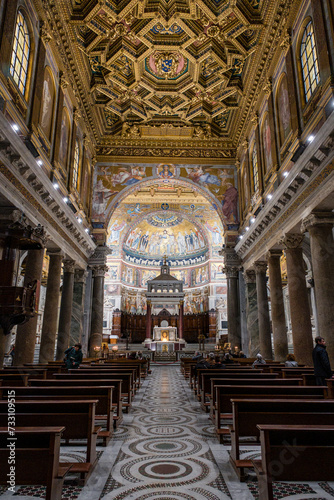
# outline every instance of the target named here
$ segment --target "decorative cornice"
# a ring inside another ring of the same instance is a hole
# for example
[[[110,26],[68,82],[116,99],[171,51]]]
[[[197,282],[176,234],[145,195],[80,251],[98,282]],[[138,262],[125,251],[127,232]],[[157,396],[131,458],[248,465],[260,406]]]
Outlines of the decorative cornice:
[[[55,229],[61,238],[76,251],[77,251],[85,261],[90,256],[96,246],[89,235],[84,231],[84,227],[80,226],[72,211],[63,201],[61,193],[55,190],[53,184],[37,164],[36,161],[18,136],[11,128],[4,116],[0,112],[0,174],[6,177],[11,184],[38,212],[51,226],[46,226],[46,230],[52,233],[51,229]],[[36,234],[45,239],[46,236],[41,227],[36,227]]]
[[[308,145],[305,151],[294,165],[293,171],[276,189],[272,199],[268,201],[257,216],[255,222],[251,225],[249,230],[236,245],[236,251],[244,262],[248,255],[253,255],[263,247],[263,253],[267,252],[268,245],[273,246],[274,242],[269,245],[268,241],[277,235],[278,240],[283,233],[284,225],[291,221],[291,216],[314,192],[334,171],[333,161],[334,157],[334,113],[332,113],[319,131],[312,143]],[[262,257],[258,253],[258,258]]]
[[[283,253],[281,249],[273,249],[269,250],[266,256],[269,262],[270,259],[280,259]]]

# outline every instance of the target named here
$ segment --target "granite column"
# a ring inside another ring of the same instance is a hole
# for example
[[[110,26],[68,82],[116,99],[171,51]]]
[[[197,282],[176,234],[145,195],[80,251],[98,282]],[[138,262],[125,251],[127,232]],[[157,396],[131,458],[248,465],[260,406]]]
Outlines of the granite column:
[[[152,316],[151,313],[151,301],[149,300],[147,300],[147,304],[146,321],[146,339],[151,339]]]
[[[246,315],[247,327],[249,338],[249,357],[255,357],[260,351],[259,333],[258,314],[257,299],[256,282],[256,275],[254,270],[248,270],[244,272],[244,277],[246,288]]]
[[[302,229],[309,232],[310,239],[311,253],[317,316],[318,334],[326,339],[327,350],[332,363],[334,366],[334,264],[334,249],[333,230],[334,218],[333,213],[323,212],[312,213],[307,218],[303,220]]]
[[[97,265],[92,268],[93,272],[93,292],[92,305],[91,328],[91,332],[89,342],[89,356],[92,357],[96,356],[95,348],[100,348],[100,350],[102,346],[103,328],[103,316],[104,294],[104,279],[105,273],[109,268],[105,265]]]
[[[63,254],[61,251],[49,251],[48,254],[50,258],[45,302],[41,340],[39,359],[39,363],[46,363],[54,360],[55,346],[57,333],[58,311],[60,292],[61,268],[62,264]]]
[[[237,267],[230,266],[225,268],[227,279],[227,308],[228,330],[228,341],[233,349],[237,346],[240,351],[241,347],[241,342],[240,319],[238,295],[238,276],[239,268]]]
[[[282,362],[285,361],[288,353],[288,349],[287,332],[285,319],[284,302],[283,296],[281,274],[280,259],[282,255],[282,250],[270,250],[268,254],[269,282],[270,290],[272,323],[274,346],[274,353],[275,359]]]
[[[64,352],[69,346],[71,320],[73,296],[74,270],[75,261],[70,260],[65,260],[63,263],[63,279],[61,303],[59,319],[58,334],[57,344],[56,359],[59,361],[64,359]]]
[[[15,348],[14,365],[22,365],[25,363],[33,363],[34,357],[36,339],[36,335],[38,316],[38,308],[39,296],[36,305],[36,315],[20,326],[18,324],[16,337]],[[36,280],[40,283],[41,282],[44,256],[44,248],[40,249],[30,250],[28,252],[26,263],[24,281],[24,285],[25,287]]]
[[[259,336],[260,348],[260,352],[265,359],[272,359],[271,331],[268,301],[267,286],[267,279],[266,275],[267,267],[267,263],[262,261],[255,262],[256,282],[257,295],[258,313]]]
[[[178,334],[179,339],[182,339],[183,337],[183,324],[184,306],[184,301],[182,300],[180,301],[179,312],[179,336]]]
[[[305,272],[302,247],[303,235],[296,233],[288,233],[281,242],[285,245],[289,297],[294,353],[298,363],[312,366],[312,351],[313,347],[312,334],[312,329],[310,315],[310,309],[305,277]]]
[[[73,298],[72,313],[70,335],[70,345],[82,342],[83,328],[84,307],[85,295],[86,281],[88,273],[86,270],[76,269],[74,275]]]

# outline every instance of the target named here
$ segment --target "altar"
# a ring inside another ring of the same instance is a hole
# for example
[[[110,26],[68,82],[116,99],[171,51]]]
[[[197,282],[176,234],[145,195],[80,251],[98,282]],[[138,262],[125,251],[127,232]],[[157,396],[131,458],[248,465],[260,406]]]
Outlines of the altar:
[[[146,339],[144,343],[145,347],[157,352],[164,352],[169,353],[180,350],[185,347],[186,342],[182,339],[177,338],[177,328],[168,325],[167,321],[162,321],[161,325],[153,327],[153,339]]]

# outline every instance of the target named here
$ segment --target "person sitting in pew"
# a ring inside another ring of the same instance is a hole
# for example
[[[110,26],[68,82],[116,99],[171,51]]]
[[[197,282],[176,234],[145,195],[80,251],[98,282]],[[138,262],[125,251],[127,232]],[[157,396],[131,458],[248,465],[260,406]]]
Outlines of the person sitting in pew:
[[[298,364],[294,355],[295,354],[288,354],[286,359],[285,366],[290,368],[294,367],[298,367]]]
[[[265,361],[260,353],[258,353],[256,357],[256,359],[253,363],[252,366],[254,369],[256,365],[261,365],[266,364],[266,361]]]
[[[212,366],[213,368],[222,369],[220,368],[225,368],[225,365],[223,363],[224,358],[221,356],[215,356],[215,362],[213,366]]]
[[[228,353],[226,353],[224,357],[224,364],[233,364],[233,362],[232,355]]]
[[[240,350],[238,357],[241,358],[246,358],[247,357],[242,350],[241,352]]]
[[[83,355],[81,348],[82,347],[80,343],[79,343],[65,350],[65,359],[64,359],[67,369],[78,368],[79,368],[80,364],[82,363]]]

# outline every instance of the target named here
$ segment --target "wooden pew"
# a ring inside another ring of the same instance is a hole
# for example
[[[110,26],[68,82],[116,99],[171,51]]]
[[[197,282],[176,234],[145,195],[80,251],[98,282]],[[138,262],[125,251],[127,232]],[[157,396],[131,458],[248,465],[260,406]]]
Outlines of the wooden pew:
[[[16,427],[15,432],[15,485],[27,485],[31,484],[46,485],[46,500],[61,500],[64,477],[70,469],[71,465],[59,463],[60,451],[60,443],[62,434],[65,429],[63,426],[53,427],[48,427]],[[7,425],[0,428],[0,484],[8,486],[10,467],[8,462],[9,456],[9,450],[8,445],[10,442]]]
[[[215,386],[229,386],[233,385],[250,386],[259,386],[257,385],[266,386],[295,386],[302,385],[302,379],[294,379],[290,378],[288,379],[270,378],[266,376],[267,374],[263,374],[263,376],[261,377],[243,379],[235,378],[228,378],[222,377],[209,379],[210,385],[210,392],[208,396],[210,400],[209,402],[210,406],[210,414],[212,418],[215,414],[216,406],[216,395]],[[207,384],[207,381],[204,382]]]
[[[124,364],[112,365],[106,364],[100,365],[96,365],[80,366],[80,372],[89,373],[93,372],[94,373],[109,373],[128,372],[132,370],[133,374],[134,394],[136,391],[136,389],[140,387],[141,383],[141,374],[140,365],[136,364],[132,364]],[[77,371],[77,369],[71,369],[67,372],[72,373]]]
[[[150,360],[149,358],[139,359],[131,360],[133,359],[125,359],[120,358],[116,359],[108,359],[104,361],[104,366],[112,366],[117,365],[122,366],[127,366],[128,364],[139,365],[141,373],[141,377],[144,378],[150,373]],[[95,363],[91,363],[92,367]]]
[[[106,430],[100,430],[97,437],[103,439],[103,445],[106,446],[112,437],[113,431],[113,416],[112,395],[114,387],[103,387],[91,386],[83,387],[71,386],[65,387],[48,385],[41,387],[37,386],[21,387],[0,387],[0,399],[8,400],[11,391],[15,390],[15,398],[18,400],[25,400],[32,399],[37,401],[46,400],[65,400],[69,401],[78,400],[92,400],[99,399],[95,409],[95,416],[96,420],[106,420]]]
[[[244,379],[250,377],[254,379],[263,378],[264,374],[260,371],[248,370],[237,371],[225,369],[199,369],[197,375],[196,392],[198,401],[201,401],[202,397],[202,392],[204,391],[203,382],[207,380],[207,378],[225,378]],[[268,374],[268,378],[277,378],[277,374]],[[206,387],[209,389],[209,386]]]
[[[243,367],[232,365],[227,365],[227,367],[225,368],[213,368],[197,369],[197,376],[195,373],[195,366],[191,366],[190,371],[190,387],[195,389],[194,390],[196,395],[198,384],[198,374],[204,371],[209,371],[224,372],[229,373],[227,372],[236,373],[248,373],[250,374],[255,372],[253,371],[251,367],[247,366],[241,366]]]
[[[12,373],[4,373],[0,376],[0,380],[1,380],[3,385],[20,386],[27,386],[28,384],[28,380],[29,376],[28,374]]]
[[[77,373],[88,375],[92,374],[103,375],[103,374],[108,375],[117,375],[121,373],[132,373],[131,384],[132,395],[134,396],[138,387],[140,383],[140,378],[138,378],[138,367],[129,366],[127,367],[122,366],[118,366],[107,368],[101,366],[100,368],[93,366],[88,366],[90,367],[79,368],[79,370],[74,368],[67,371],[74,376]]]
[[[73,373],[55,374],[55,380],[74,380],[79,384],[87,379],[92,380],[96,380],[100,381],[100,385],[107,385],[104,383],[102,384],[101,380],[111,380],[118,379],[123,381],[122,386],[122,397],[123,399],[122,404],[125,409],[124,410],[127,414],[132,404],[133,392],[133,373],[127,372],[119,372],[111,374],[107,373],[84,373],[78,370]]]
[[[119,379],[111,379],[106,380],[102,379],[94,380],[87,379],[83,380],[80,380],[80,385],[77,384],[77,380],[68,379],[60,380],[62,379],[56,380],[51,379],[46,381],[30,379],[29,381],[30,387],[43,387],[41,388],[50,387],[65,387],[72,387],[75,385],[76,388],[97,387],[102,387],[113,388],[112,393],[112,402],[113,410],[117,411],[113,416],[114,427],[117,428],[119,424],[123,421],[122,402],[122,388],[123,380]],[[98,412],[97,417],[100,416]]]
[[[258,424],[271,424],[288,425],[292,424],[305,425],[329,425],[333,424],[334,416],[334,401],[330,400],[286,399],[284,397],[280,399],[232,399],[233,421],[230,431],[231,435],[231,443],[230,460],[237,473],[241,481],[245,479],[244,468],[253,466],[252,462],[247,460],[240,460],[240,438],[245,437],[259,437],[259,433]]]
[[[257,425],[260,434],[261,454],[261,460],[251,460],[258,479],[259,493],[261,500],[273,500],[273,481],[334,481],[334,470],[332,464],[334,449],[334,425]]]
[[[314,368],[310,367],[297,367],[291,368],[285,367],[281,369],[282,375],[283,378],[294,377],[299,377],[303,375],[304,374],[314,374]]]
[[[47,377],[47,369],[45,368],[30,368],[23,366],[15,366],[13,367],[5,367],[2,369],[0,369],[0,379],[2,374],[22,374],[30,376],[32,376],[35,378],[39,378],[46,379]]]
[[[327,387],[286,386],[263,386],[257,385],[245,386],[219,386],[215,385],[216,398],[215,429],[221,443],[226,434],[229,434],[229,429],[221,428],[223,419],[227,417],[231,417],[232,411],[231,399],[248,399],[252,398],[263,399],[281,398],[288,399],[307,399],[322,400],[327,397]]]
[[[97,400],[80,400],[72,401],[60,400],[54,401],[50,400],[42,401],[28,400],[26,401],[20,400],[15,401],[15,421],[17,427],[29,426],[34,427],[66,426],[62,437],[67,440],[74,439],[82,439],[86,440],[86,463],[67,463],[71,468],[71,472],[79,473],[82,481],[85,482],[92,471],[97,461],[96,446],[97,435],[101,428],[95,425],[95,411]],[[8,423],[8,401],[0,400],[0,427],[6,427]]]

